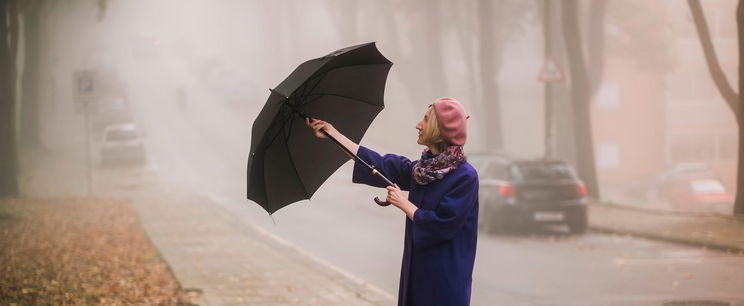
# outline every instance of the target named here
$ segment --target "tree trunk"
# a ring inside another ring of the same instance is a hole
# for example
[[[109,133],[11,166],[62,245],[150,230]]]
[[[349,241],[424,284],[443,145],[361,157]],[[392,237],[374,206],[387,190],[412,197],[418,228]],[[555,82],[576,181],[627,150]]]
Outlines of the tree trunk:
[[[471,24],[468,21],[468,17],[472,12],[472,8],[469,3],[453,2],[450,5],[455,7],[456,12],[453,13],[457,25],[456,27],[459,44],[467,68],[468,88],[472,99],[476,107],[481,107],[477,100],[478,85],[477,84],[477,71],[474,56],[473,40]],[[460,8],[464,6],[464,10]]]
[[[40,73],[40,50],[39,46],[40,38],[39,26],[40,21],[38,9],[28,9],[24,14],[24,38],[25,62],[23,66],[23,76],[21,84],[22,88],[21,95],[23,103],[20,106],[21,110],[20,129],[20,140],[22,146],[36,148],[41,146],[39,110],[40,112],[39,89],[41,82],[39,77]]]
[[[737,190],[733,214],[744,215],[744,126],[741,113],[736,113],[739,130],[738,155]],[[744,95],[740,93],[744,88],[744,65],[742,61],[744,61],[744,5],[743,7],[744,0],[740,0],[737,9],[737,22],[739,53],[739,82],[738,109],[742,109],[744,106]]]
[[[741,109],[744,105],[744,95],[735,93],[720,66],[712,41],[704,14],[699,0],[688,0],[688,4],[690,8],[707,65],[713,81],[722,97],[733,113],[737,121],[738,127],[738,139],[737,184],[737,191],[735,203],[733,211],[734,214],[744,214],[744,194],[738,191],[744,190],[744,125],[742,121]],[[744,60],[744,26],[742,0],[740,0],[737,9],[737,23],[739,50],[739,87],[740,93],[744,86],[744,73],[743,66],[741,61]]]
[[[415,65],[420,61],[416,58],[423,49],[419,44],[413,44],[414,52],[410,55],[403,51],[400,32],[405,33],[402,37],[407,37],[406,33],[409,29],[406,25],[402,24],[397,21],[396,15],[407,10],[406,5],[418,5],[418,2],[408,2],[410,3],[383,1],[380,13],[372,17],[381,19],[386,39],[387,43],[384,48],[393,56],[397,55],[396,63],[411,63],[405,67],[401,66],[396,71],[398,75],[398,80],[402,83],[400,87],[402,94],[406,96],[404,99],[412,102],[406,103],[401,103],[400,106],[405,108],[399,113],[402,117],[406,111],[416,115],[425,111],[426,103],[431,103],[434,101],[422,101],[422,96],[429,88],[426,83],[427,78],[418,72],[424,68]],[[414,33],[422,32],[415,25],[411,28]],[[409,119],[412,117],[404,117]]]
[[[595,0],[591,2],[591,6],[589,12],[588,37],[587,41],[588,63],[588,73],[590,80],[590,96],[595,94],[601,83],[604,65],[604,48],[605,16],[606,0]]]
[[[583,52],[578,21],[577,0],[562,0],[563,31],[569,65],[571,88],[571,93],[575,107],[574,129],[576,134],[577,158],[577,166],[579,175],[586,185],[589,196],[596,199],[600,198],[595,164],[593,138],[592,134],[590,94],[590,85]]]
[[[442,4],[440,0],[429,0],[426,6],[425,26],[424,30],[426,34],[426,52],[420,53],[426,56],[430,83],[431,92],[438,96],[443,96],[447,95],[447,89],[444,68],[444,62],[442,52],[442,28],[441,24],[442,16],[440,16],[440,8]]]
[[[0,197],[11,196],[17,196],[19,192],[18,181],[18,165],[15,126],[16,119],[15,104],[15,88],[16,78],[15,63],[17,48],[17,38],[18,34],[17,13],[14,2],[9,0],[0,0],[0,37],[5,38],[0,40]]]
[[[480,37],[480,67],[482,86],[482,99],[483,111],[480,119],[484,124],[484,131],[487,138],[485,142],[487,151],[497,151],[502,149],[503,145],[499,91],[497,75],[500,67],[502,52],[502,47],[498,42],[496,35],[499,31],[499,20],[494,18],[494,8],[492,0],[480,0],[478,3],[478,17]]]

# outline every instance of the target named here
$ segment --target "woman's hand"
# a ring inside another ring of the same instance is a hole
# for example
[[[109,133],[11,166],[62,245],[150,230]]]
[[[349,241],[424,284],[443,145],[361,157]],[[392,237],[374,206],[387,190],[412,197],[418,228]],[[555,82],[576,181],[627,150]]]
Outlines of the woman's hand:
[[[327,138],[327,136],[322,133],[320,129],[324,129],[327,133],[331,134],[338,131],[329,123],[321,120],[309,118],[306,118],[306,124],[314,130],[316,137],[321,138]]]
[[[415,212],[418,208],[414,204],[407,200],[407,199],[402,193],[401,189],[396,185],[391,186],[387,186],[388,194],[386,200],[406,213],[406,214],[412,221]]]
[[[329,135],[334,138],[336,142],[346,148],[351,154],[356,155],[359,149],[359,145],[349,139],[344,135],[339,132],[329,123],[321,120],[310,118],[306,118],[306,124],[313,129],[316,137],[321,138],[328,138],[325,134],[320,131],[323,130]],[[351,160],[356,158],[354,156],[350,155]]]
[[[386,189],[388,190],[388,194],[386,200],[388,202],[399,208],[403,202],[408,200],[403,196],[401,189],[396,185],[392,185],[394,186],[387,186]]]

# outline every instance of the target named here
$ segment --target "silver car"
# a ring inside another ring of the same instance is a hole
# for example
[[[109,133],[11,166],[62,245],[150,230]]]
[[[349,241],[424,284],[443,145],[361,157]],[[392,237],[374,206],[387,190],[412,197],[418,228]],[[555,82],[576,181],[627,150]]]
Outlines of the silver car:
[[[145,162],[145,152],[143,143],[138,130],[134,123],[126,123],[124,124],[117,124],[108,126],[104,129],[100,149],[100,157],[101,163],[105,164],[121,162]]]

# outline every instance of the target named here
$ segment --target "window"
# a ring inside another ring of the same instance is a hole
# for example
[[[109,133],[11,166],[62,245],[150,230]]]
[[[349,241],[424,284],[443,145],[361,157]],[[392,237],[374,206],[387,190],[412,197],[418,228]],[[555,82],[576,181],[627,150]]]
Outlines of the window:
[[[107,133],[106,138],[107,141],[122,141],[133,140],[137,139],[137,135],[135,132],[131,131],[116,130],[112,130]]]
[[[486,170],[485,177],[491,179],[504,179],[506,176],[507,171],[506,170],[506,166],[503,164],[496,162],[494,162],[490,164]]]
[[[620,164],[619,145],[615,143],[605,143],[597,146],[596,151],[596,163],[599,169],[612,169],[619,168]]]
[[[607,109],[610,108],[615,108],[619,106],[619,87],[617,83],[602,83],[601,87],[600,87],[596,96],[596,103],[599,108]]]
[[[516,174],[525,180],[550,180],[569,179],[574,177],[573,168],[567,164],[560,162],[535,162],[533,163],[522,163],[515,167],[514,168]]]

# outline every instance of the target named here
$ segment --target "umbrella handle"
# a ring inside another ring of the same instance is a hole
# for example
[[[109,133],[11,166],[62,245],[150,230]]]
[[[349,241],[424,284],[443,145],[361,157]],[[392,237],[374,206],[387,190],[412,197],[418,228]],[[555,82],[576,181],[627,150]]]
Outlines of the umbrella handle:
[[[391,203],[386,201],[382,201],[378,198],[380,197],[375,197],[374,199],[375,203],[379,205],[380,206],[387,206],[391,204]]]
[[[372,174],[377,176],[386,182],[388,186],[393,186],[394,184],[393,182],[388,179],[378,171],[372,166],[367,166],[371,168],[371,170]],[[382,201],[377,197],[374,198],[375,203],[379,205],[380,206],[388,206],[392,203],[386,201]],[[366,165],[368,165],[363,160],[359,159],[361,161]]]

